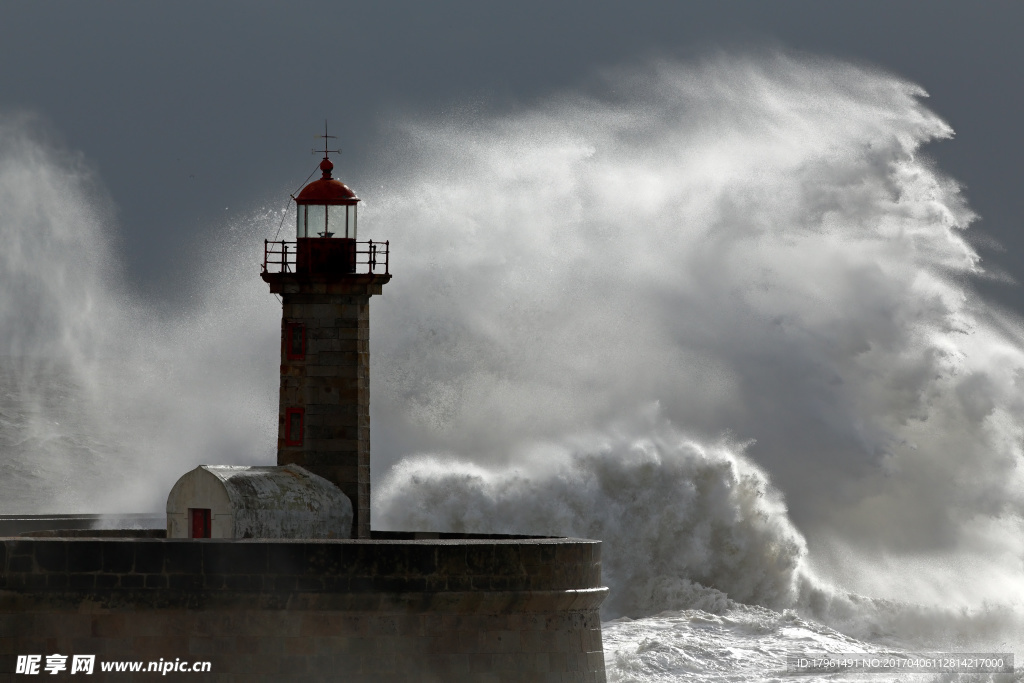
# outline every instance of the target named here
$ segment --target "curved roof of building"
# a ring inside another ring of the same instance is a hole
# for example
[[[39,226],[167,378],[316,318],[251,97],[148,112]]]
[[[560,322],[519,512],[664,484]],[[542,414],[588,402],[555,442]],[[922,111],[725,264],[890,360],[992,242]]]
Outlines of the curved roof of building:
[[[309,183],[294,199],[299,204],[353,205],[360,201],[353,191],[341,181],[332,178],[333,163],[326,157],[320,162],[320,168],[322,172],[322,178]]]
[[[236,509],[296,510],[313,511],[338,505],[342,499],[348,504],[348,498],[331,482],[297,465],[291,464],[283,466],[257,466],[203,465],[199,468],[210,473],[222,482],[232,506]]]

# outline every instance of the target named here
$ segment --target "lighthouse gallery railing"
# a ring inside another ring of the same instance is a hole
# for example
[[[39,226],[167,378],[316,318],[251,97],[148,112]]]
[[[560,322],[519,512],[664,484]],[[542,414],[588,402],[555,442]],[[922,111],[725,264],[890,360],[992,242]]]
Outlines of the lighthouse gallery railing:
[[[389,274],[389,241],[372,241],[356,242],[356,274]],[[263,271],[273,273],[296,273],[297,242],[265,240]]]

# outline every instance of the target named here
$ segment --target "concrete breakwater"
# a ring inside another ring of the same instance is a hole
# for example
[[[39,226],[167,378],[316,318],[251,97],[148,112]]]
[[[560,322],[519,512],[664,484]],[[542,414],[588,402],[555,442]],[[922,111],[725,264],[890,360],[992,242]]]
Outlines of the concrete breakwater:
[[[146,537],[147,532],[124,531],[122,536],[87,537],[72,535],[0,538],[0,678],[13,673],[17,654],[95,654],[98,660],[209,661],[213,680],[237,681],[605,681],[599,609],[608,589],[601,587],[600,542],[590,540],[483,535],[374,532],[371,539],[334,540],[174,539]],[[133,681],[132,674],[118,673],[110,678]]]

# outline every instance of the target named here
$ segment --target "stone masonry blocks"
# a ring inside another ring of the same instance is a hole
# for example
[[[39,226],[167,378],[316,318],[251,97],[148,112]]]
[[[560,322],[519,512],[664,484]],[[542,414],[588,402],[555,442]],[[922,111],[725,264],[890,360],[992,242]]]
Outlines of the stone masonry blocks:
[[[345,680],[400,681],[496,680],[513,681],[605,681],[598,610],[607,590],[600,587],[600,555],[598,542],[569,539],[522,539],[443,534],[432,540],[415,540],[420,534],[378,531],[376,540],[315,541],[44,538],[0,538],[0,673],[12,671],[14,654],[97,654],[98,660],[167,661],[175,658],[212,662],[211,681],[327,680],[344,670]]]
[[[370,439],[369,418],[369,297],[380,293],[382,283],[364,283],[361,279],[341,276],[335,281],[325,283],[294,276],[282,292],[283,306],[281,350],[281,382],[279,415],[278,464],[297,463],[330,480],[352,499],[354,515],[352,534],[354,538],[368,538],[370,533],[369,476]],[[289,357],[285,336],[286,326],[295,323],[305,325],[306,353],[299,358]],[[304,416],[302,445],[289,445],[286,414],[289,408],[301,408]],[[365,467],[367,475],[359,475]]]

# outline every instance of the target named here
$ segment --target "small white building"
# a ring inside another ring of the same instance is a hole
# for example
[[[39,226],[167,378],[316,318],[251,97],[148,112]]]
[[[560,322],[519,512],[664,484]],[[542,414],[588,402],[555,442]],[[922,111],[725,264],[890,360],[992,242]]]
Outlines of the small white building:
[[[282,466],[242,466],[202,465],[182,476],[170,491],[167,501],[167,538],[350,538],[353,515],[351,500],[333,483],[294,464]]]

